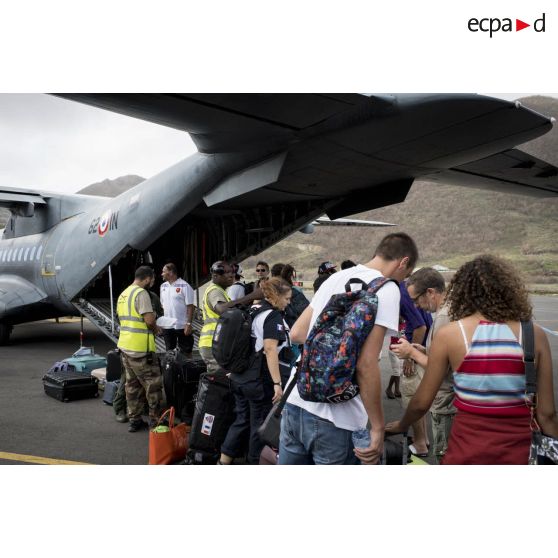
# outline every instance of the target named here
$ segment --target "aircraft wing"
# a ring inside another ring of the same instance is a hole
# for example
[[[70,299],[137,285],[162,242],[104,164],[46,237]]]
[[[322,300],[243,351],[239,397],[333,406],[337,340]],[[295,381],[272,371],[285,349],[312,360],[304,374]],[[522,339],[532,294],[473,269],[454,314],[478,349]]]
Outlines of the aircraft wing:
[[[321,217],[310,223],[315,226],[331,226],[335,227],[344,226],[372,227],[385,227],[396,226],[395,224],[376,221],[349,219],[341,218],[333,220],[326,217]]]
[[[35,191],[11,188],[4,187],[0,186],[0,207],[10,207],[16,205],[31,203],[40,204],[46,204],[47,202],[42,195]]]
[[[286,139],[300,132],[362,105],[362,110],[388,110],[391,102],[390,97],[372,97],[356,94],[56,94],[61,97],[188,132],[201,153],[233,152],[241,150],[245,146],[263,139],[270,141],[274,138],[283,146]]]
[[[418,94],[384,95],[334,94],[61,94],[65,98],[189,132],[201,153],[240,155],[234,164],[238,170],[227,176],[204,196],[205,205],[220,210],[239,210],[268,204],[324,200],[327,216],[336,218],[404,201],[414,180],[422,180],[546,196],[558,194],[557,168],[514,148],[549,131],[554,120],[513,102],[471,94]]]

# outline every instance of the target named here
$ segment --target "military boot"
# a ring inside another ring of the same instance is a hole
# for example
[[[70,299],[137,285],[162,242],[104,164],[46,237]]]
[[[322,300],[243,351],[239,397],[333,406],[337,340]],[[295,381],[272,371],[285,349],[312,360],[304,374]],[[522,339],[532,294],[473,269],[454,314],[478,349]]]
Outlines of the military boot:
[[[148,428],[148,424],[145,421],[141,420],[132,420],[128,428],[128,432],[135,432]]]

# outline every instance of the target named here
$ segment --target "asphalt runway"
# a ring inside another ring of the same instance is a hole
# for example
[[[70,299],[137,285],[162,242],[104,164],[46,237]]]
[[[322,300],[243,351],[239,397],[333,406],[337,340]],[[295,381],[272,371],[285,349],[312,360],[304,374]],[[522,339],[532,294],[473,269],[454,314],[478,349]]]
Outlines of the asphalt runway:
[[[51,320],[16,326],[9,346],[0,348],[0,464],[57,463],[68,461],[92,464],[146,464],[148,456],[148,432],[128,433],[126,424],[116,423],[112,408],[104,404],[100,398],[63,403],[44,395],[41,378],[54,362],[70,356],[79,346],[80,320],[61,320],[61,324]],[[558,331],[558,297],[534,296],[536,322],[553,331]],[[92,325],[84,321],[84,345],[94,347],[96,352],[104,356],[113,347],[111,342]],[[385,421],[398,419],[402,413],[400,400],[389,400],[384,396]],[[553,358],[555,400],[558,399],[558,337],[549,335]],[[383,357],[381,365],[384,390],[390,375],[388,359]]]

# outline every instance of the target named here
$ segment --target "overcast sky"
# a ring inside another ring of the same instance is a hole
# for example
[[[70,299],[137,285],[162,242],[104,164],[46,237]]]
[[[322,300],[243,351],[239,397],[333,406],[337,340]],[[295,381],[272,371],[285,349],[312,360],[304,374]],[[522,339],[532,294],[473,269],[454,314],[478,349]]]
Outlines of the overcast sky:
[[[0,94],[0,186],[31,188],[70,193],[96,182],[134,173],[147,179],[196,151],[195,147],[187,133],[47,95],[31,94]],[[511,100],[530,95],[526,93],[512,94],[489,94]]]
[[[197,151],[187,133],[47,95],[31,94],[0,94],[0,186],[34,188],[71,193],[91,184],[108,178],[112,179],[129,174],[136,174],[148,178]]]

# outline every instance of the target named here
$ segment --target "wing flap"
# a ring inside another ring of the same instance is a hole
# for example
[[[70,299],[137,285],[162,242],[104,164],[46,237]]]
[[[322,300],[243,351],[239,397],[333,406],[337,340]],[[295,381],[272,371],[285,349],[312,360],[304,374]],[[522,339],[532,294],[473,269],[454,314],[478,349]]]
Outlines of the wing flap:
[[[428,177],[429,180],[498,191],[510,192],[539,197],[550,197],[558,194],[558,168],[546,162],[517,149],[511,149],[467,164],[455,167]]]

